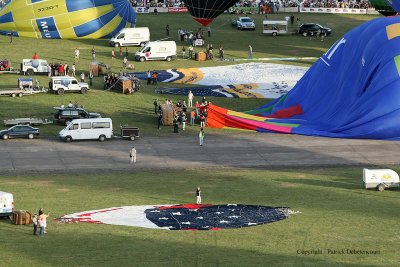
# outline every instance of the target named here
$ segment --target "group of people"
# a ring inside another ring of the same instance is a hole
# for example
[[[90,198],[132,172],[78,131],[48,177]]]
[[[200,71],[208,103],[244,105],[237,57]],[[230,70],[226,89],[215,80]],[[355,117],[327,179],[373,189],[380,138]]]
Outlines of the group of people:
[[[157,85],[158,79],[158,73],[154,70],[152,73],[149,69],[147,72],[147,85],[152,85],[150,84]]]
[[[39,227],[39,237],[44,237],[44,234],[48,232],[46,232],[47,222],[47,218],[49,217],[50,213],[46,214],[44,213],[43,209],[40,208],[38,212],[38,214],[34,214],[32,219],[33,223],[33,235],[37,236],[38,235],[37,231]]]

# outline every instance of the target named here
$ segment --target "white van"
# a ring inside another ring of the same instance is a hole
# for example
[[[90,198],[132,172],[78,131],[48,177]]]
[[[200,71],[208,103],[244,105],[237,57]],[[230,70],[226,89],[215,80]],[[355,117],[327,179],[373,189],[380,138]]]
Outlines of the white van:
[[[287,34],[288,32],[288,22],[285,20],[281,21],[265,20],[263,22],[263,33],[266,34],[270,34],[273,36],[281,35],[283,34]]]
[[[165,60],[170,61],[177,56],[177,49],[175,41],[157,41],[153,42],[148,42],[145,46],[135,53],[135,59],[142,62],[146,60]]]
[[[78,119],[72,120],[70,124],[65,128],[59,132],[59,138],[67,142],[74,140],[91,140],[96,139],[102,142],[113,137],[113,129],[112,120],[109,118],[94,118],[92,119]]]
[[[51,69],[47,61],[46,60],[38,59],[23,59],[21,65],[21,70],[23,73],[28,75],[31,76],[37,73],[46,74],[48,74],[51,70]]]
[[[14,207],[14,202],[13,195],[10,193],[0,191],[0,217],[5,216],[9,216],[13,213]]]
[[[148,27],[139,27],[137,28],[124,28],[109,41],[110,45],[111,46],[115,47],[124,46],[141,46],[143,47],[146,43],[150,41],[150,32]]]

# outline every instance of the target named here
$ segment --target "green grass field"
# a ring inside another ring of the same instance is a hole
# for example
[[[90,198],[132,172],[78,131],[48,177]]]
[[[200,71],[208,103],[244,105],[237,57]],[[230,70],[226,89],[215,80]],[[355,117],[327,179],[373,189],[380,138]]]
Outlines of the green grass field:
[[[107,225],[75,224],[64,225],[50,222],[47,237],[39,239],[31,235],[32,227],[11,225],[7,219],[0,220],[0,266],[375,266],[398,266],[400,239],[398,234],[400,197],[398,189],[379,192],[362,189],[360,168],[337,168],[327,169],[297,169],[275,170],[242,169],[159,171],[124,173],[19,173],[0,173],[0,190],[14,193],[17,209],[36,211],[40,206],[51,212],[51,218],[75,212],[116,206],[181,203],[193,203],[195,186],[202,186],[203,202],[216,204],[223,203],[236,203],[278,206],[288,206],[299,213],[286,220],[261,226],[218,231],[168,231]],[[0,120],[16,117],[52,117],[52,107],[77,101],[91,111],[112,117],[116,126],[122,123],[140,127],[144,136],[171,135],[172,130],[166,127],[156,132],[156,118],[153,113],[152,105],[154,98],[165,98],[154,93],[155,86],[146,86],[140,93],[129,96],[102,90],[101,78],[96,78],[93,90],[88,95],[72,94],[61,96],[50,94],[14,98],[0,97]],[[316,22],[332,28],[334,33],[323,42],[293,35],[275,37],[262,35],[260,26],[264,16],[255,15],[257,30],[253,32],[241,32],[230,25],[231,15],[222,15],[212,23],[212,37],[206,40],[216,47],[223,42],[227,58],[247,58],[247,46],[252,44],[255,58],[276,57],[319,57],[339,38],[352,28],[378,16],[309,15],[301,15],[301,22]],[[15,66],[24,58],[31,58],[34,52],[47,61],[72,64],[75,46],[81,50],[81,60],[78,65],[78,72],[86,70],[91,59],[90,50],[95,45],[98,60],[111,65],[113,71],[119,71],[123,61],[117,56],[113,63],[107,40],[40,40],[17,38],[10,45],[7,37],[0,36],[0,58],[10,59]],[[190,30],[199,28],[189,15],[138,15],[138,26],[150,26],[152,40],[165,38],[164,25],[170,24],[172,39],[177,41],[179,52],[181,47],[176,31],[180,27]],[[216,66],[238,62],[178,60],[170,62],[155,62],[135,63],[136,71],[159,69]],[[240,111],[252,109],[266,103],[266,99],[234,99],[212,98],[212,103]],[[351,249],[380,252],[373,255],[329,254],[328,250]],[[0,88],[13,88],[19,75],[0,75]],[[42,136],[55,136],[63,126],[48,125],[40,128]],[[321,248],[323,255],[306,255],[301,253]],[[268,15],[268,19],[283,19],[287,14]],[[310,66],[311,61],[284,62]],[[47,77],[37,76],[43,86],[49,82]],[[189,129],[183,135],[190,135],[199,129]],[[220,130],[207,130],[224,134],[230,134]],[[180,97],[168,96],[176,101]],[[130,48],[131,56],[136,48]],[[158,86],[177,86],[167,84]],[[392,166],[399,172],[398,166]]]
[[[52,219],[73,212],[127,205],[168,204],[173,203],[194,203],[194,191],[197,185],[202,187],[204,203],[236,203],[281,206],[288,206],[301,213],[292,215],[289,219],[256,227],[215,231],[170,231],[108,225],[78,224],[60,224],[50,221],[47,237],[40,239],[31,235],[32,227],[11,225],[7,220],[0,220],[0,234],[2,241],[0,256],[3,266],[198,266],[394,266],[398,264],[399,237],[396,232],[398,228],[400,196],[398,190],[388,190],[383,192],[369,191],[362,188],[360,168],[328,169],[272,170],[243,170],[239,169],[169,172],[104,173],[100,174],[88,173],[20,175],[10,174],[2,175],[0,182],[2,190],[15,192],[16,207],[36,211],[40,206],[50,211]],[[333,250],[349,249],[379,251],[379,254],[365,255],[344,254],[340,255],[328,254],[328,249]],[[323,255],[305,255],[301,252],[322,249]]]

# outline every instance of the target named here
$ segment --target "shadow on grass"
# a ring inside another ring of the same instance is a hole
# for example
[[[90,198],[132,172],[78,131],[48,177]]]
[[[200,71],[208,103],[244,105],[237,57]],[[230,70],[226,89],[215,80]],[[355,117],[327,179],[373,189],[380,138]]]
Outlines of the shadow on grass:
[[[51,230],[43,239],[26,234],[21,231],[15,232],[15,227],[3,230],[14,232],[13,236],[3,241],[3,254],[14,255],[23,255],[23,257],[11,257],[3,258],[2,262],[7,266],[25,265],[60,266],[355,266],[373,266],[375,265],[337,262],[335,257],[313,256],[298,255],[296,247],[280,253],[264,250],[264,252],[248,250],[243,248],[228,247],[220,243],[226,234],[216,232],[212,233],[179,231],[173,232],[160,232],[163,230],[139,230],[135,228],[131,228],[102,225],[87,226],[81,225],[58,225],[55,230]],[[30,231],[30,228],[24,227],[24,231]]]

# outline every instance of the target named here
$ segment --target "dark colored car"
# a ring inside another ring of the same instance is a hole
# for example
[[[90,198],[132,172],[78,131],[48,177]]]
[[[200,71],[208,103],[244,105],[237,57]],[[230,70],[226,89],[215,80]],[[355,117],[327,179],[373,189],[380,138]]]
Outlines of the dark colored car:
[[[101,115],[97,113],[90,113],[85,110],[82,108],[72,108],[66,107],[68,108],[55,107],[56,111],[57,110],[55,114],[54,115],[55,120],[57,123],[61,123],[67,125],[73,120],[75,119],[90,118],[101,118]]]
[[[317,35],[318,31],[320,31],[320,34],[326,36],[331,34],[332,32],[332,30],[330,28],[324,27],[318,24],[312,23],[305,23],[307,24],[302,24],[299,29],[298,34],[300,34],[304,36],[313,36]]]
[[[32,127],[28,125],[16,125],[8,129],[0,131],[0,138],[4,139],[5,140],[11,138],[21,137],[25,137],[31,139],[35,138],[34,137],[39,135],[39,129],[37,128]]]

